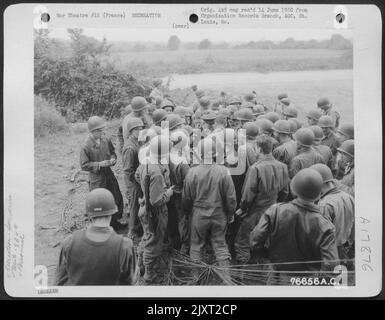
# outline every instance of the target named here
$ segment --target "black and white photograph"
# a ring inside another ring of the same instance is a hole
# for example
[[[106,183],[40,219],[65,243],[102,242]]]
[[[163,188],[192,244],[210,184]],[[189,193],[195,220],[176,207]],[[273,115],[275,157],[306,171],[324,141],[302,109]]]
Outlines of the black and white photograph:
[[[171,27],[108,25],[107,19],[123,19],[129,11],[122,11],[124,16],[102,16],[89,6],[90,10],[66,11],[65,18],[52,9],[41,15],[45,28],[33,28],[32,57],[31,114],[27,152],[34,158],[27,168],[33,175],[33,181],[24,181],[32,202],[27,201],[29,232],[22,231],[15,219],[26,215],[17,212],[25,199],[5,192],[6,205],[5,229],[11,253],[5,264],[8,279],[22,274],[24,246],[31,245],[35,285],[41,293],[57,293],[67,287],[102,296],[104,288],[121,287],[121,295],[132,286],[156,296],[160,287],[175,290],[193,288],[205,296],[205,289],[248,288],[275,290],[305,287],[320,290],[335,287],[337,295],[363,285],[361,273],[379,271],[372,260],[374,241],[380,246],[378,233],[373,236],[373,224],[381,224],[381,215],[376,204],[365,206],[364,201],[378,196],[377,189],[357,175],[373,176],[372,170],[377,170],[377,160],[355,176],[355,164],[366,162],[374,144],[362,144],[368,136],[361,127],[378,130],[374,104],[362,105],[362,82],[357,82],[357,73],[365,69],[361,55],[355,57],[357,45],[362,46],[362,35],[351,28],[333,27],[339,23],[352,23],[354,17],[342,10],[326,28],[319,21],[312,27],[291,24],[286,28],[274,26],[252,28],[249,23],[243,27],[201,26],[219,15],[208,9],[198,9],[197,22],[192,19],[185,25],[173,23]],[[65,22],[59,20],[103,18],[107,26]],[[288,17],[289,10],[278,7],[270,19]],[[302,8],[293,12],[297,20],[315,13]],[[259,14],[267,19],[271,9],[261,7]],[[20,186],[24,183],[20,173],[17,179]],[[365,116],[356,116],[366,108]]]

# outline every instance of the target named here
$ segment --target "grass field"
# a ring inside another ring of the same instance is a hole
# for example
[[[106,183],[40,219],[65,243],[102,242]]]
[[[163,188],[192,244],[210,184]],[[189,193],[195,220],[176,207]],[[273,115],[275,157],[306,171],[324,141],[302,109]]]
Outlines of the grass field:
[[[343,69],[352,68],[353,62],[352,55],[352,51],[338,50],[312,49],[285,49],[263,50],[241,49],[218,49],[216,50],[204,50],[133,52],[111,52],[110,59],[122,70],[129,72],[135,76],[142,77],[166,76],[173,73],[182,74],[209,72],[236,72],[255,71],[260,72],[306,70]]]

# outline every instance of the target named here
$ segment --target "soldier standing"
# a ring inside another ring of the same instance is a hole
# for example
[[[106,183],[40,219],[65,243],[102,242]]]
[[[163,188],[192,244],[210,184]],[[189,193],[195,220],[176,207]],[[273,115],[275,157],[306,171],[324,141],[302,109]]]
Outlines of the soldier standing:
[[[273,150],[273,154],[274,158],[281,162],[285,164],[289,167],[292,160],[297,154],[297,149],[296,142],[290,138],[291,134],[290,125],[287,120],[279,120],[273,125],[274,135],[275,139],[278,141],[279,145]]]
[[[328,98],[324,97],[325,98],[320,98],[317,102],[317,107],[321,109],[324,115],[329,116],[330,116],[332,120],[333,126],[335,128],[339,127],[340,118],[340,114],[336,111],[333,109],[333,105],[330,102]]]
[[[318,125],[318,122],[321,116],[322,116],[322,111],[321,113],[320,109],[314,109],[309,111],[306,116],[307,120],[309,126],[314,126]]]
[[[314,137],[313,148],[323,157],[325,165],[326,164],[332,170],[334,170],[333,156],[330,148],[326,145],[321,144],[322,141],[324,137],[323,130],[318,126],[312,126],[308,128],[314,132]]]
[[[116,164],[117,158],[114,147],[109,137],[105,136],[104,129],[106,125],[104,120],[97,116],[92,116],[88,121],[88,125],[89,135],[80,152],[80,163],[81,169],[89,172],[89,190],[91,191],[97,188],[104,188],[109,190],[113,194],[118,210],[112,217],[111,222],[111,226],[115,229],[119,229],[124,226],[118,221],[122,216],[123,210],[123,199],[118,182],[111,168]]]
[[[346,140],[337,150],[340,155],[342,165],[344,169],[344,173],[342,179],[338,181],[340,181],[340,188],[354,197],[355,192],[354,189],[354,140]]]

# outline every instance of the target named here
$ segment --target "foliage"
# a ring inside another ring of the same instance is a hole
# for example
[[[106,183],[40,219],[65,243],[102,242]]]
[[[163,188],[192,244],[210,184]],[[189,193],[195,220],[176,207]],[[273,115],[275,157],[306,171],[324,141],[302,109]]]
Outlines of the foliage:
[[[198,49],[205,50],[210,48],[212,44],[208,39],[204,39],[199,43],[198,48]]]
[[[181,42],[179,38],[175,35],[172,35],[169,39],[167,45],[168,50],[174,51],[179,49]]]

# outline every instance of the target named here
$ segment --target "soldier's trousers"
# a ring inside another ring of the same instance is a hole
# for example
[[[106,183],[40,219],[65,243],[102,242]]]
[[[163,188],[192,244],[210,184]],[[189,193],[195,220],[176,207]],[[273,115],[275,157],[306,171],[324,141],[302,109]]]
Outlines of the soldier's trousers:
[[[210,213],[202,209],[193,207],[193,210],[191,224],[191,233],[190,256],[192,260],[202,261],[202,250],[206,243],[206,239],[210,239],[211,245],[214,251],[217,261],[226,260],[230,260],[230,255],[225,238],[228,222],[228,218],[222,210],[215,210],[214,212]]]
[[[169,235],[170,243],[172,247],[183,252],[188,252],[189,245],[190,239],[190,231],[188,218],[187,218],[182,209],[181,200],[181,194],[174,194],[171,198],[170,202],[168,202],[168,231]]]
[[[132,184],[127,186],[127,190],[126,195],[128,201],[129,211],[129,232],[134,232],[134,230],[136,231],[141,228],[140,227],[140,222],[138,217],[139,205],[139,198],[143,197],[141,187],[137,184]]]
[[[140,208],[139,218],[142,224],[144,233],[143,234],[142,239],[138,247],[138,254],[143,254],[143,262],[145,269],[144,280],[151,282],[158,282],[156,279],[162,278],[166,270],[159,270],[159,266],[161,265],[161,259],[165,257],[168,249],[167,228],[167,224],[168,220],[167,215],[167,208],[165,205],[159,208],[153,208],[154,212],[157,216],[157,223],[153,233],[150,230],[149,219],[144,206]]]
[[[104,188],[108,190],[113,194],[115,202],[118,208],[118,212],[112,216],[111,225],[122,217],[124,203],[123,202],[123,197],[121,192],[119,186],[118,182],[114,174],[110,168],[102,168],[97,178],[93,178],[89,183],[89,192],[97,188]]]
[[[235,240],[234,246],[237,264],[246,264],[250,259],[251,252],[250,239],[250,234],[257,224],[264,211],[264,210],[258,211],[257,210],[248,213],[243,219],[240,224]]]

